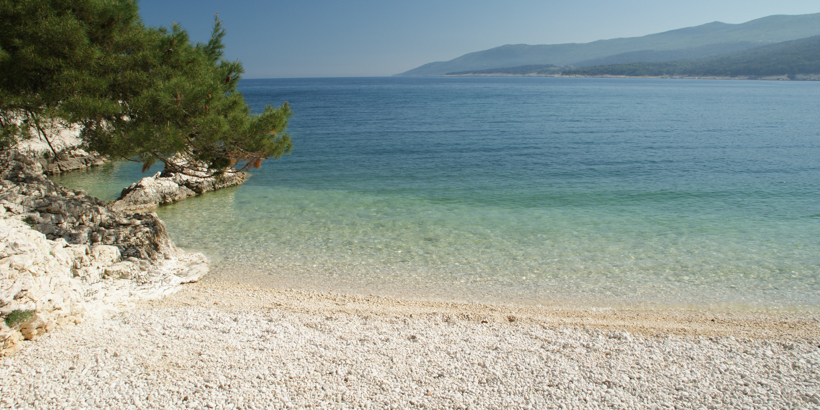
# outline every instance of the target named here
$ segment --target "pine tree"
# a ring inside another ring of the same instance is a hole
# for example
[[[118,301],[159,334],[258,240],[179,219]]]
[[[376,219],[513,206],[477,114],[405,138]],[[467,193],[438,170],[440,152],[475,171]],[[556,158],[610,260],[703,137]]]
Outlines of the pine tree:
[[[252,115],[237,87],[242,70],[241,63],[223,60],[225,30],[217,18],[209,43],[192,45],[186,32],[174,24],[170,29],[145,27],[140,21],[136,3],[123,0],[0,0],[0,143],[7,145],[37,129],[40,122],[54,118],[81,126],[81,137],[87,148],[115,158],[138,160],[147,164],[162,160],[170,169],[201,164],[216,172],[236,164],[257,165],[265,158],[277,158],[291,150],[292,143],[285,131],[290,113],[287,103],[280,108],[267,107],[260,115]],[[179,153],[192,162],[186,165],[169,159]]]

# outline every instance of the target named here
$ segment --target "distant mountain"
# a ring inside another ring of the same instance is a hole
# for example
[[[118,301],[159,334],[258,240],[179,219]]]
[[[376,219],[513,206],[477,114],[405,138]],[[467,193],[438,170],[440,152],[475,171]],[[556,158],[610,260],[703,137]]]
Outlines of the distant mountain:
[[[494,69],[448,73],[444,75],[459,76],[470,76],[493,75],[512,75],[516,76],[529,75],[545,75],[550,74],[552,75],[559,74],[566,69],[565,68],[552,65],[527,65],[529,66],[524,66]]]
[[[435,76],[450,73],[532,65],[571,65],[580,67],[610,63],[624,63],[640,61],[660,62],[709,57],[744,50],[763,45],[820,35],[820,13],[792,16],[779,15],[766,17],[739,24],[729,24],[716,22],[639,37],[604,40],[580,44],[576,43],[549,45],[507,45],[465,55],[449,61],[429,63],[398,75],[405,76]]]
[[[733,43],[712,44],[704,46],[686,49],[659,51],[651,50],[644,50],[613,55],[598,59],[584,61],[573,64],[573,66],[580,67],[604,65],[628,63],[633,62],[662,62],[703,58],[736,52],[761,46],[761,43],[751,42],[739,42]]]
[[[820,35],[808,38],[783,42],[710,58],[659,63],[630,63],[579,68],[565,71],[564,75],[600,76],[606,75],[619,76],[677,76],[700,77],[761,77],[784,76],[797,79],[799,75],[812,75],[820,74]]]

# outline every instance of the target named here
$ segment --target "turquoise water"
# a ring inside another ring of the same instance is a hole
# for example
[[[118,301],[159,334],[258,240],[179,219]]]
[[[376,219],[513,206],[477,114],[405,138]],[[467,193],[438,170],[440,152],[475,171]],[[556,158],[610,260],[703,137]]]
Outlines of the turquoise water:
[[[240,87],[254,110],[289,101],[294,112],[289,131],[295,142],[294,154],[266,163],[244,185],[158,209],[178,246],[207,253],[220,273],[263,278],[275,286],[449,300],[572,306],[652,306],[820,308],[820,83],[788,82],[527,78],[375,78],[244,80]],[[58,179],[108,200],[140,176],[139,165],[125,163]]]

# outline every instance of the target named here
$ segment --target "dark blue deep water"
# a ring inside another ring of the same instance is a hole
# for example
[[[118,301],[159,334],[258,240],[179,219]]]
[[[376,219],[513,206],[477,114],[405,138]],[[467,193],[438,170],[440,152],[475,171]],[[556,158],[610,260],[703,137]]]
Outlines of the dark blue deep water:
[[[239,87],[254,111],[288,101],[294,113],[288,130],[295,143],[293,154],[264,164],[245,185],[159,209],[178,245],[207,253],[219,273],[264,277],[277,286],[441,299],[551,305],[706,306],[736,308],[820,308],[820,82],[527,78],[357,78],[244,80]],[[141,176],[137,165],[115,164],[97,172],[67,176],[60,181],[108,198]]]

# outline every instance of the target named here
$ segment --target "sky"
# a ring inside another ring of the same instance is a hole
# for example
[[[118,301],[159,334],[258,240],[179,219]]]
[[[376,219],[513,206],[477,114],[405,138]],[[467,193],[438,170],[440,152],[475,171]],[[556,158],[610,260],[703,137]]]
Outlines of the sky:
[[[217,12],[227,32],[225,58],[242,62],[246,78],[347,77],[391,76],[430,62],[450,60],[465,54],[508,44],[542,44],[583,43],[603,39],[639,36],[718,21],[735,24],[775,14],[797,15],[820,12],[820,3],[816,0],[696,0],[678,1],[640,0],[549,0],[335,0],[139,0],[140,13],[145,25],[170,27],[174,23],[180,24],[194,41],[207,42]]]

